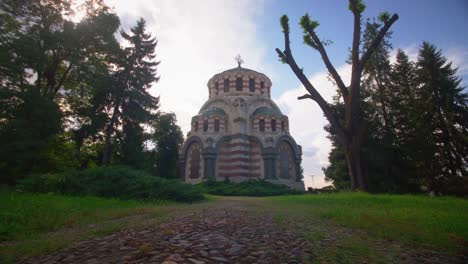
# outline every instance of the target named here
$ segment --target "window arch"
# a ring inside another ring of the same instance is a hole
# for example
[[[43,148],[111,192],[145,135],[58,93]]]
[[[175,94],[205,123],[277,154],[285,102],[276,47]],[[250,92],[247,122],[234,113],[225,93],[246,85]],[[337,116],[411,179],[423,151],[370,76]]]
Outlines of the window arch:
[[[229,79],[225,79],[224,82],[224,91],[225,93],[229,92]]]
[[[215,95],[218,95],[219,89],[219,83],[217,82],[215,82]]]
[[[194,131],[197,132],[198,132],[198,121],[196,121],[194,125]]]
[[[284,131],[285,131],[285,122],[283,119],[281,122],[281,130]]]
[[[264,88],[265,86],[264,81],[262,81],[260,82],[261,94],[264,94]]]
[[[271,130],[274,132],[276,132],[276,119],[272,119],[271,122]]]
[[[215,132],[219,132],[220,128],[220,121],[219,119],[215,119],[214,124],[214,130]]]
[[[208,120],[204,120],[203,125],[203,132],[207,132],[208,130]]]
[[[279,145],[279,174],[278,174],[280,178],[285,179],[290,179],[294,177],[295,173],[294,151],[293,150],[290,144],[284,141],[282,141]]]
[[[265,121],[266,120],[262,119],[259,121],[259,128],[260,132],[264,132],[265,130]]]
[[[196,179],[200,177],[200,159],[201,161],[200,154],[200,144],[198,143],[193,143],[189,150],[189,154],[190,162],[189,164],[190,168],[189,173],[190,173],[189,177],[193,179]]]
[[[254,92],[255,90],[255,80],[252,78],[250,78],[249,81],[249,90],[250,92]]]
[[[242,91],[243,86],[243,82],[242,78],[238,77],[237,79],[236,77],[236,91]]]

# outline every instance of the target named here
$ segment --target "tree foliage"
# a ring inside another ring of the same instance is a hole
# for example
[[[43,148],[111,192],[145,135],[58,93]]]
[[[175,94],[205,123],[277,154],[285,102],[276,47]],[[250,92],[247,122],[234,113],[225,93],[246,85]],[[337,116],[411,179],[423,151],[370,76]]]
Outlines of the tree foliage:
[[[435,46],[425,42],[421,45],[417,62],[411,62],[406,54],[401,50],[397,50],[395,63],[390,64],[390,35],[387,35],[364,69],[363,80],[363,101],[361,106],[366,120],[369,124],[369,130],[363,142],[363,170],[369,184],[369,190],[375,192],[412,192],[431,191],[448,194],[464,195],[468,192],[467,167],[468,152],[467,148],[467,95],[457,76],[456,71]],[[334,147],[329,156],[330,164],[324,171],[328,181],[332,181],[337,189],[346,189],[350,188],[347,172],[347,164],[343,163],[344,151],[335,138],[333,130],[327,127]],[[375,34],[378,25],[368,20],[364,36]],[[342,102],[336,101],[333,106],[344,119]],[[369,43],[365,36],[363,46]]]
[[[141,169],[147,169],[152,156],[157,155],[145,147],[154,143],[149,131],[158,127],[157,119],[159,98],[150,94],[149,89],[160,79],[157,75],[156,47],[157,41],[146,29],[145,21],[141,19],[127,32],[119,29],[121,21],[102,0],[86,0],[80,8],[86,13],[80,21],[73,21],[75,11],[72,0],[6,0],[0,2],[0,88],[0,165],[1,183],[13,184],[19,179],[31,173],[56,172],[71,169],[83,169],[104,164],[122,164]],[[172,161],[164,164],[166,171],[177,171]],[[121,46],[116,37],[120,34],[127,46]]]

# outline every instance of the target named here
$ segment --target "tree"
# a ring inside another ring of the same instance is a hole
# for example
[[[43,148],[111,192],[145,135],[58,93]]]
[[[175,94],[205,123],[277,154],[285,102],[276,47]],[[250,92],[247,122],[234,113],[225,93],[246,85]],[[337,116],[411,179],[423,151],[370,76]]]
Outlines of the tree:
[[[111,100],[112,112],[109,122],[106,127],[105,136],[105,141],[102,164],[107,165],[110,163],[112,151],[112,143],[113,137],[119,125],[129,128],[135,128],[152,120],[155,116],[155,112],[158,108],[159,98],[151,95],[148,91],[153,83],[160,79],[156,75],[156,69],[159,63],[155,61],[155,48],[157,44],[156,39],[146,32],[146,24],[145,20],[141,18],[137,23],[135,27],[131,28],[132,36],[121,30],[121,36],[130,44],[124,50],[116,64],[117,69],[113,76],[114,84],[111,92],[112,96]],[[129,153],[123,155],[129,155]]]
[[[6,0],[0,2],[0,16],[2,20],[0,24],[0,102],[0,141],[2,145],[0,155],[7,158],[18,157],[28,157],[24,159],[19,158],[7,163],[4,174],[19,177],[29,173],[40,163],[45,153],[54,148],[62,139],[58,140],[59,134],[70,126],[79,126],[79,120],[71,118],[70,111],[72,107],[70,96],[78,93],[85,84],[85,77],[80,70],[87,68],[91,69],[109,57],[114,47],[118,47],[114,34],[120,24],[116,15],[107,12],[107,8],[102,8],[78,23],[74,23],[69,18],[73,12],[70,0],[45,0],[41,1],[25,0],[18,1]],[[90,81],[87,86],[92,86]]]
[[[150,136],[150,140],[155,147],[151,153],[151,156],[148,169],[154,174],[166,178],[177,178],[178,176],[177,168],[178,162],[178,152],[183,142],[183,134],[180,127],[178,126],[175,114],[171,113],[161,113],[152,125],[154,131]]]
[[[367,186],[362,172],[361,163],[361,149],[363,136],[366,131],[366,124],[363,122],[361,110],[361,78],[364,67],[383,39],[394,22],[398,19],[397,13],[390,17],[388,13],[384,13],[379,17],[384,24],[369,46],[361,52],[361,15],[366,6],[359,0],[349,0],[349,7],[354,17],[353,26],[353,38],[351,52],[351,61],[352,69],[350,86],[346,86],[331,62],[325,49],[325,43],[320,39],[316,33],[316,29],[320,24],[316,21],[311,20],[308,14],[304,15],[300,20],[300,24],[303,30],[303,37],[304,43],[319,52],[343,99],[345,107],[345,125],[341,124],[338,116],[332,111],[331,107],[318,92],[311,82],[308,80],[303,71],[297,64],[292,54],[289,36],[290,31],[289,26],[289,20],[287,16],[283,15],[280,20],[285,40],[285,47],[283,51],[276,49],[281,61],[289,65],[291,69],[307,90],[308,94],[302,96],[297,99],[312,99],[319,105],[328,121],[330,122],[331,128],[335,133],[340,144],[344,146],[352,188],[357,189],[366,190]]]
[[[468,165],[468,95],[460,85],[461,80],[456,75],[456,71],[435,46],[424,41],[419,51],[417,66],[417,78],[420,86],[417,91],[420,102],[418,106],[419,119],[416,125],[418,131],[428,131],[425,135],[424,154],[425,152],[424,163],[429,170],[428,187],[432,190],[445,193],[445,189],[462,182],[467,186]]]

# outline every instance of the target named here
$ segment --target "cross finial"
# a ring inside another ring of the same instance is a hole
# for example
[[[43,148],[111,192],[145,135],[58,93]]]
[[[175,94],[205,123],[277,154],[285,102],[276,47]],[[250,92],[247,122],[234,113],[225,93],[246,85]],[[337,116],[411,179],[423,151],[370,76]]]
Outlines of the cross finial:
[[[241,64],[245,63],[244,62],[239,53],[235,58],[236,62],[237,61],[239,69],[241,66]]]

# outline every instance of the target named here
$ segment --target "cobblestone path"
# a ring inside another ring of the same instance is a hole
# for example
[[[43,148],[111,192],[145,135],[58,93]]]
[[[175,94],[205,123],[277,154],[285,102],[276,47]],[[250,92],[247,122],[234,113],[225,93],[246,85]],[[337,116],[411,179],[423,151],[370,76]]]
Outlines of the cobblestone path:
[[[213,263],[307,263],[311,255],[311,247],[306,240],[275,225],[271,216],[250,212],[237,206],[235,199],[212,208],[204,208],[199,211],[181,212],[174,215],[172,219],[163,224],[157,225],[141,230],[125,230],[106,236],[76,243],[67,249],[42,257],[30,259],[25,263],[161,263],[165,264],[186,263],[194,264]]]

